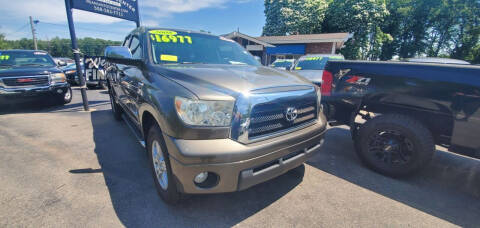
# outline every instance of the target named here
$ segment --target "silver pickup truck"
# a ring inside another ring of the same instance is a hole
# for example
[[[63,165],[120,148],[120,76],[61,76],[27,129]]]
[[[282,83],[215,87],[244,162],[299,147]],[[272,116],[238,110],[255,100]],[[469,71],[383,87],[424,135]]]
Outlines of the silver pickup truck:
[[[162,29],[141,27],[130,33],[121,47],[107,47],[106,54],[108,67],[106,72],[113,113],[119,121],[123,115],[145,145],[149,155],[152,172],[158,192],[164,200],[171,203],[177,202],[181,193],[203,194],[239,191],[273,178],[301,165],[320,147],[326,128],[326,120],[321,110],[320,101],[321,97],[319,88],[302,78],[288,72],[262,66],[250,54],[234,41],[204,33],[181,30]]]

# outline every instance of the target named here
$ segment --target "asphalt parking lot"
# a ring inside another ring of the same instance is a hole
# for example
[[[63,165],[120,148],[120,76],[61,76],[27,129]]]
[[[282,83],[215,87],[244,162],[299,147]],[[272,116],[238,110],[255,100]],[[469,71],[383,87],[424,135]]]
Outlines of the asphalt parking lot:
[[[1,108],[0,120],[0,227],[92,227],[180,227],[227,227],[231,226],[248,227],[374,227],[382,226],[447,227],[457,226],[480,227],[480,161],[446,153],[440,147],[433,163],[420,174],[411,178],[396,180],[379,175],[363,167],[354,152],[349,131],[344,128],[330,128],[327,134],[326,142],[313,158],[304,166],[304,172],[292,172],[242,192],[212,195],[192,195],[177,206],[168,206],[162,202],[156,193],[148,166],[146,154],[123,122],[116,122],[111,114],[107,92],[99,90],[88,92],[93,112],[83,112],[78,89],[74,91],[74,99],[71,104],[61,107],[44,107],[37,103]]]

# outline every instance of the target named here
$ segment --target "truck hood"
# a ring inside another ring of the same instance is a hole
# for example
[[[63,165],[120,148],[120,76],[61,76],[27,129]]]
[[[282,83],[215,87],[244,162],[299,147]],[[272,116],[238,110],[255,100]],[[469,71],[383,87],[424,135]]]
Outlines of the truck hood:
[[[156,67],[156,72],[163,76],[167,77],[182,85],[197,95],[201,99],[213,99],[218,98],[221,94],[233,96],[240,93],[245,94],[253,90],[264,88],[288,86],[299,86],[312,85],[309,81],[289,72],[261,66],[216,65],[210,64],[194,65],[157,66]]]
[[[22,76],[27,76],[42,75],[52,73],[58,73],[62,72],[56,67],[48,66],[50,67],[22,67],[4,68],[0,68],[0,79],[1,77]]]
[[[317,82],[321,83],[322,82],[323,70],[296,70],[295,73],[313,82]]]

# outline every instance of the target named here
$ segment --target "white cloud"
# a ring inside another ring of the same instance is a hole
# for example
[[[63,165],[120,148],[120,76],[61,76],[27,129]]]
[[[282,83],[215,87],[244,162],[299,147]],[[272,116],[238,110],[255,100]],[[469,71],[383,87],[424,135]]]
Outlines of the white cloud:
[[[196,11],[202,9],[207,8],[222,7],[224,3],[229,0],[146,0],[139,3],[142,8],[148,8],[153,9],[159,13],[179,13]]]
[[[0,10],[2,17],[8,16],[8,19],[20,19],[25,20],[28,16],[32,16],[36,19],[41,21],[53,23],[66,22],[66,14],[65,5],[63,0],[16,0],[12,1],[8,0],[0,0],[2,7]],[[106,24],[120,21],[120,19],[110,17],[81,11],[74,10],[74,20],[78,22],[97,23]]]
[[[29,16],[33,16],[37,20],[54,23],[66,22],[66,12],[64,2],[63,0],[0,0],[0,19],[7,17],[10,19],[14,19],[18,18],[23,20]],[[151,18],[158,18],[167,17],[174,13],[191,12],[207,8],[219,8],[224,7],[224,3],[231,2],[243,3],[251,0],[139,0],[141,17],[147,21]],[[121,19],[100,15],[78,10],[74,10],[74,20],[77,22],[96,23],[107,24],[121,21]]]

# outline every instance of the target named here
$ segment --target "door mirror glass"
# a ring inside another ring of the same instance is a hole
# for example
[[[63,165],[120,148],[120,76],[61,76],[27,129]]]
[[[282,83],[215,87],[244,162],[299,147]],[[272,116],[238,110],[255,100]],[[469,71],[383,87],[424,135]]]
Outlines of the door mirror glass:
[[[61,67],[67,66],[67,63],[65,61],[59,60],[61,61],[58,61],[57,65]]]
[[[133,58],[129,48],[128,47],[120,46],[108,46],[105,50],[105,56],[109,58],[126,59],[131,59]]]

